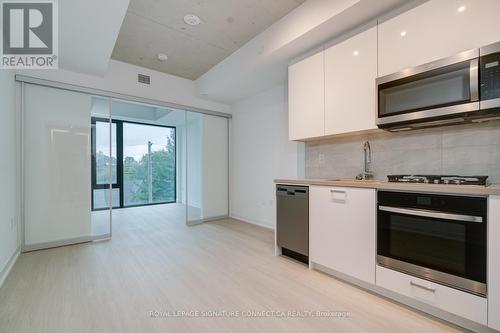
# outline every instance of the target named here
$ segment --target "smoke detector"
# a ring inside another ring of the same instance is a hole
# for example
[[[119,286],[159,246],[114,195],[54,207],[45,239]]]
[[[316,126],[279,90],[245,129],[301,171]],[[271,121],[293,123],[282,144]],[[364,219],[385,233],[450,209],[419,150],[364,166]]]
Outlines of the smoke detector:
[[[197,15],[193,14],[186,14],[183,19],[185,23],[191,26],[196,26],[200,24],[201,22],[201,20]]]

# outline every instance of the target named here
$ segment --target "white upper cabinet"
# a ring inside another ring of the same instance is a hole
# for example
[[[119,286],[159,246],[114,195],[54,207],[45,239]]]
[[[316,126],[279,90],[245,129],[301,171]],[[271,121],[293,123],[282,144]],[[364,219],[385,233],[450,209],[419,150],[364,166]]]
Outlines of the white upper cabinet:
[[[379,76],[388,75],[406,68],[412,67],[453,55],[463,51],[483,46],[500,40],[500,20],[498,16],[500,9],[500,1],[496,0],[430,0],[422,5],[380,24],[378,34],[378,42],[379,62],[378,66]]]
[[[324,52],[320,52],[288,67],[288,72],[289,126],[289,140],[302,140],[315,137],[324,136]]]
[[[374,27],[347,40],[331,47],[325,51],[325,135],[332,135],[373,129],[377,126],[375,122],[376,100],[377,54],[377,29]]]

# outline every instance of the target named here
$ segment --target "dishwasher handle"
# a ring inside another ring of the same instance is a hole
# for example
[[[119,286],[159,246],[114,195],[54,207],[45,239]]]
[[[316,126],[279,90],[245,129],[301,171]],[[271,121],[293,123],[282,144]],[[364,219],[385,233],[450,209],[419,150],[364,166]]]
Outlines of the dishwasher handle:
[[[288,186],[278,185],[277,187],[276,194],[279,196],[293,196],[308,197],[308,187],[302,186]]]

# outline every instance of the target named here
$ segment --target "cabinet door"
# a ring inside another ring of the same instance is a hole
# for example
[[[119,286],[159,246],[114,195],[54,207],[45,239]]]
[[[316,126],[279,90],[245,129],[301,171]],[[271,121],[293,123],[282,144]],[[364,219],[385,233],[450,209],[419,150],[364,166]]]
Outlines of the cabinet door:
[[[490,196],[488,205],[489,210],[488,223],[488,285],[488,326],[496,330],[500,330],[500,241],[500,196]]]
[[[372,129],[376,128],[375,118],[376,100],[377,54],[377,37],[376,26],[326,50],[325,55],[325,135],[331,135]]]
[[[374,189],[323,187],[310,187],[310,261],[319,264],[369,283],[375,283],[375,214],[376,198]]]
[[[500,11],[500,1],[496,0],[431,0],[417,7],[379,25],[378,36],[379,68],[379,76],[387,75],[401,70],[405,68],[412,67],[450,56],[463,51],[483,46],[500,40],[500,21],[497,16]]]
[[[289,129],[289,140],[301,140],[324,135],[324,52],[320,52],[293,65],[288,68]]]

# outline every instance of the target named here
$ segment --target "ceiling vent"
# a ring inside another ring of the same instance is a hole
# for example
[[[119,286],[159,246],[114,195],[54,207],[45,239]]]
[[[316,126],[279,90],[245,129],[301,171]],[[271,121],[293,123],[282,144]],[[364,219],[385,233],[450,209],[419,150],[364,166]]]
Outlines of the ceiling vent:
[[[150,76],[142,74],[138,74],[138,82],[141,83],[145,84],[150,85]]]

